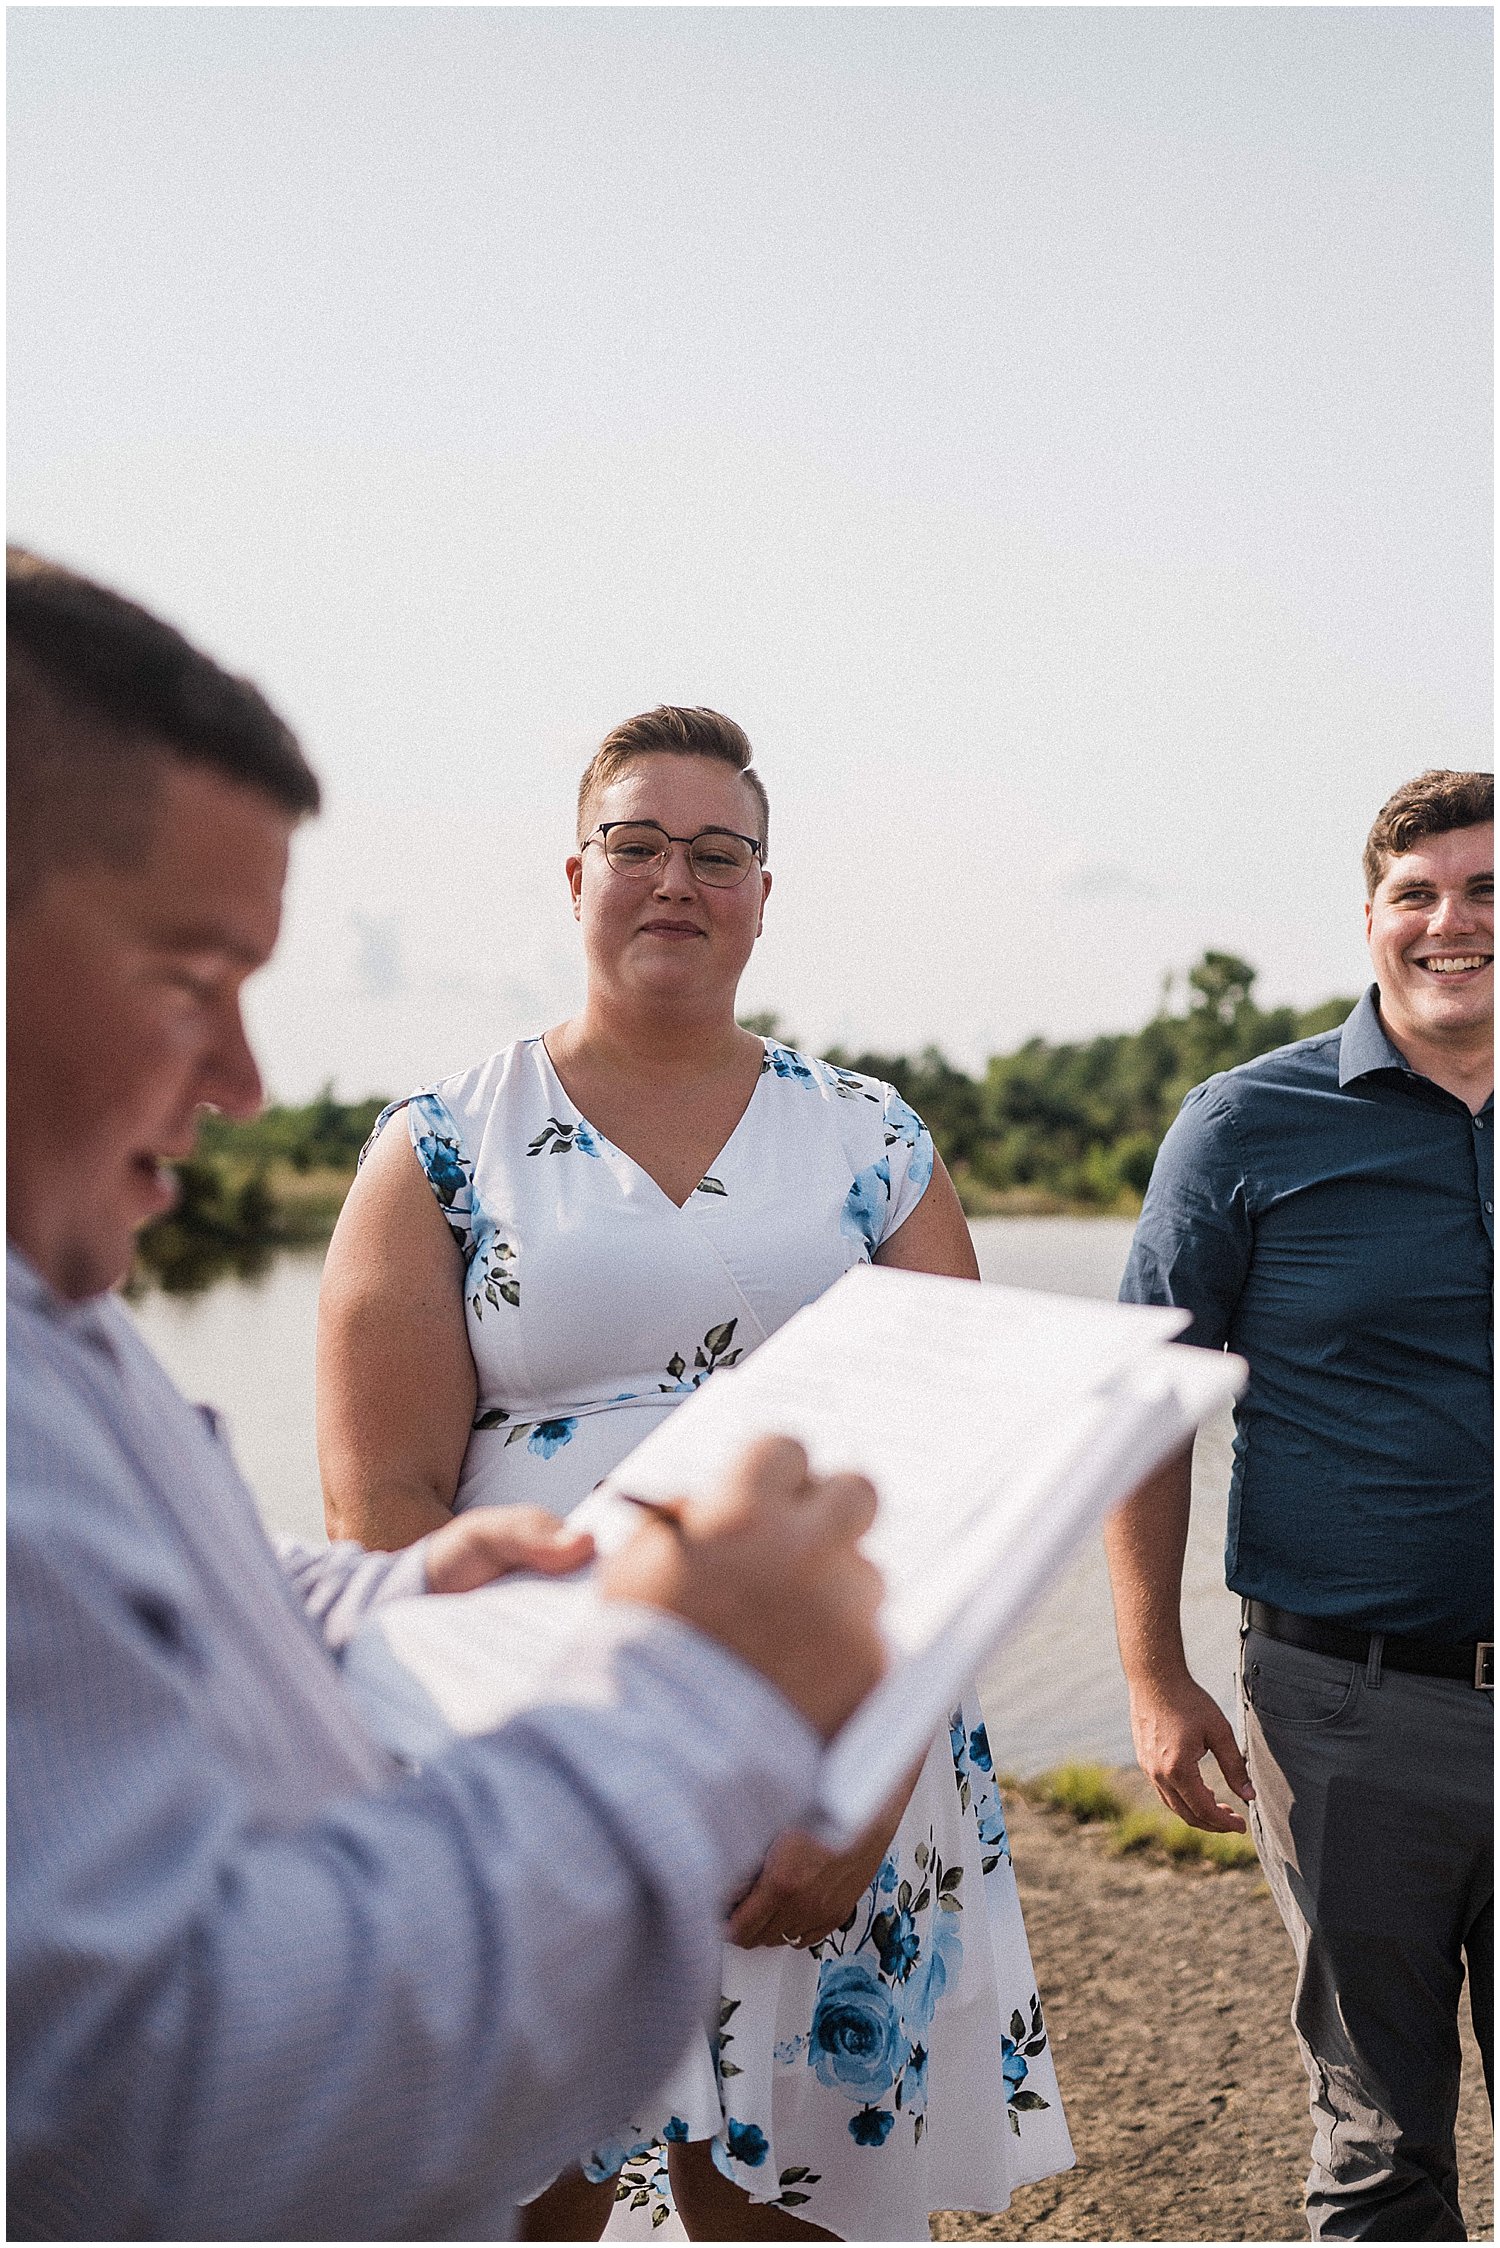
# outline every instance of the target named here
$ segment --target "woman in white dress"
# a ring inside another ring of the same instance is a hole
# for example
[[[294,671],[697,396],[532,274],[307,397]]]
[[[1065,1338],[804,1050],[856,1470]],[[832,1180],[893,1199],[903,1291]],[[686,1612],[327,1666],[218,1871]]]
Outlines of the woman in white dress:
[[[615,729],[583,776],[577,849],[566,863],[589,972],[583,1012],[393,1106],[382,1120],[330,1247],[319,1324],[319,1442],[331,1532],[386,1548],[411,1541],[472,1504],[540,1503],[563,1516],[678,1402],[863,1259],[970,1278],[978,1271],[958,1199],[922,1123],[891,1088],[753,1036],[735,1023],[735,995],[769,896],[766,798],[742,731],[716,713],[664,708]],[[980,1713],[967,1704],[875,1826],[843,1854],[786,1835],[730,1918],[718,2034],[690,2053],[649,2113],[631,2117],[524,2212],[530,2239],[598,2238],[617,2192],[645,2230],[666,2216],[669,2190],[691,2238],[925,2238],[933,2209],[1003,2210],[1014,2187],[1072,2163]]]

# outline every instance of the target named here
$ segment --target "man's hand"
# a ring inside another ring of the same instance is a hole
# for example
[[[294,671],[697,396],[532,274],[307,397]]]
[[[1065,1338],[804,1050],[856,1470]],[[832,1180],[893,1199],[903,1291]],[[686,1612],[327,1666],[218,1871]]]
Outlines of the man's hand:
[[[868,1480],[851,1474],[812,1479],[803,1447],[787,1438],[769,1438],[751,1446],[714,1497],[655,1510],[629,1544],[605,1562],[599,1576],[603,1598],[645,1603],[678,1615],[762,1673],[826,1740],[834,1735],[875,1684],[884,1669],[884,1647],[875,1621],[882,1594],[881,1577],[856,1544],[873,1521],[877,1498]]]
[[[1254,1798],[1248,1771],[1227,1718],[1212,1697],[1186,1673],[1170,1688],[1155,1682],[1134,1687],[1131,1696],[1132,1731],[1138,1762],[1165,1805],[1192,1826],[1211,1831],[1245,1831],[1246,1821],[1217,1799],[1198,1769],[1206,1756],[1212,1755],[1230,1790],[1247,1803]]]
[[[1158,1469],[1106,1522],[1104,1528],[1121,1658],[1130,1692],[1132,1731],[1138,1762],[1166,1805],[1191,1825],[1210,1831],[1244,1831],[1245,1820],[1217,1801],[1198,1771],[1203,1758],[1212,1754],[1233,1793],[1248,1802],[1254,1791],[1229,1722],[1214,1700],[1190,1677],[1184,1656],[1180,1620],[1180,1589],[1190,1513],[1192,1442]]]
[[[477,1508],[463,1514],[429,1535],[424,1558],[429,1593],[467,1592],[518,1570],[556,1577],[572,1573],[594,1558],[593,1540],[587,1533],[573,1532],[547,1510],[532,1506]]]

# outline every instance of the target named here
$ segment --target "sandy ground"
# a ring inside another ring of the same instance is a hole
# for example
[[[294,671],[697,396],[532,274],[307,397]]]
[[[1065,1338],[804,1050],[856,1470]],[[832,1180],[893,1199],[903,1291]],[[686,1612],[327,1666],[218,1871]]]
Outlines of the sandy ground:
[[[1291,1949],[1258,1871],[1224,1871],[1107,1854],[1103,1829],[1081,1828],[1063,1814],[1035,1809],[1011,1795],[1006,1806],[1027,1925],[1078,2160],[1074,2171],[1020,2191],[1003,2217],[951,2214],[933,2220],[936,2240],[1305,2240],[1300,2189],[1309,2156],[1304,2075],[1288,2020],[1292,1978]],[[1492,2134],[1477,2052],[1468,2035],[1459,2131],[1462,2201],[1471,2237],[1494,2237]]]

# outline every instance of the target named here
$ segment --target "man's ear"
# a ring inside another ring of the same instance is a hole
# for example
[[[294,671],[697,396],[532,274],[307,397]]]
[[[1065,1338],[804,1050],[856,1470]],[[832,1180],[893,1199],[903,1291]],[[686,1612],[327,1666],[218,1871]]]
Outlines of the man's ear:
[[[569,882],[574,918],[579,919],[583,864],[581,853],[574,853],[565,861],[565,872]]]

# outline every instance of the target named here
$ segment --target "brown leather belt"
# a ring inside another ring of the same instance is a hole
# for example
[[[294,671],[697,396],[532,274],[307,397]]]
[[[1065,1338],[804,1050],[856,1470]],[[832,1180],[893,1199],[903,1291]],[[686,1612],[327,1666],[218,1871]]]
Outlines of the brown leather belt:
[[[1326,1619],[1297,1615],[1249,1598],[1243,1604],[1244,1625],[1274,1639],[1315,1652],[1359,1662],[1368,1661],[1372,1640],[1380,1639],[1380,1667],[1395,1671],[1460,1680],[1479,1690],[1493,1690],[1493,1641],[1441,1641],[1416,1635],[1375,1634]]]

